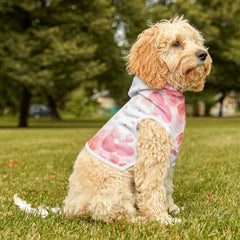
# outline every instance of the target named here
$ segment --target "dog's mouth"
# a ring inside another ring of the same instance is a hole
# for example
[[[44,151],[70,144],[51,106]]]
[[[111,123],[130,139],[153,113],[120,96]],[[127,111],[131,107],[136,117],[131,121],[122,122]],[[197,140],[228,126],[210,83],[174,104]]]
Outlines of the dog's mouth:
[[[193,67],[190,68],[186,70],[185,75],[187,77],[202,78],[204,76],[206,76],[208,71],[207,70],[207,66],[206,66],[203,64],[198,64],[197,66]]]
[[[194,69],[195,68],[191,68],[187,70],[186,73],[186,74],[190,74]]]
[[[200,91],[203,89],[205,82],[206,72],[206,68],[202,63],[200,66],[200,64],[195,67],[192,67],[188,69],[187,70],[185,73],[186,81],[188,88],[189,89],[195,91]]]
[[[193,66],[186,70],[185,74],[189,74],[200,71],[205,71],[205,64],[198,64],[195,66]]]

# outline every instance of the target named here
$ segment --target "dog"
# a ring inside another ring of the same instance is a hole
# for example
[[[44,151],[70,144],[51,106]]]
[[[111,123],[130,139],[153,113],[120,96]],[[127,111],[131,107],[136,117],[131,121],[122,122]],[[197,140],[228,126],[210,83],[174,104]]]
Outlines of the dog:
[[[184,91],[191,91],[198,92],[204,88],[205,78],[210,72],[212,61],[207,49],[204,45],[204,40],[200,32],[193,27],[182,17],[176,17],[170,20],[163,20],[151,26],[139,35],[126,58],[128,73],[135,75],[129,93],[130,99],[103,127],[92,139],[87,142],[85,148],[80,152],[74,165],[74,169],[69,179],[68,194],[64,201],[64,212],[68,217],[90,216],[95,220],[101,220],[105,221],[122,219],[130,222],[147,221],[158,221],[162,224],[170,224],[181,221],[169,215],[179,213],[180,209],[174,202],[172,197],[173,191],[173,167],[180,149],[185,123],[185,116]],[[14,201],[22,209],[29,212],[47,216],[46,212],[41,209],[34,209],[15,195]]]
[[[181,143],[185,122],[185,112],[183,91],[201,91],[204,87],[206,77],[210,72],[212,61],[207,49],[204,45],[204,40],[200,32],[193,27],[182,17],[176,17],[170,20],[163,20],[151,26],[139,35],[126,58],[128,73],[136,75],[129,92],[130,100],[117,114],[113,116],[105,126],[87,143],[85,148],[80,152],[74,165],[74,169],[69,179],[69,187],[68,194],[64,202],[64,212],[69,216],[86,216],[90,214],[93,219],[106,221],[123,219],[134,222],[143,220],[158,221],[164,224],[177,222],[169,213],[178,213],[180,209],[174,202],[172,197],[173,189],[173,168]]]

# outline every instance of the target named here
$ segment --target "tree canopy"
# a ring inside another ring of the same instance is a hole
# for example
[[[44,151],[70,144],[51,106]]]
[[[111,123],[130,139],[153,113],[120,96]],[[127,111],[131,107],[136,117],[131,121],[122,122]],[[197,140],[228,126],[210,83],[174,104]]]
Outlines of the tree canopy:
[[[163,18],[170,18],[175,15],[183,15],[202,32],[206,40],[209,51],[213,59],[213,67],[211,75],[208,79],[206,90],[225,93],[231,90],[240,90],[239,66],[240,62],[240,30],[238,24],[240,16],[240,0],[230,0],[226,1],[216,0],[209,1],[205,0],[178,0],[174,1],[164,0],[94,0],[90,1],[84,0],[79,1],[75,0],[66,1],[62,0],[53,1],[49,0],[10,0],[0,1],[0,110],[9,107],[20,115],[19,126],[27,126],[27,112],[32,96],[41,96],[48,104],[57,118],[58,116],[57,109],[59,104],[64,104],[70,93],[77,88],[85,89],[86,93],[91,94],[93,87],[101,90],[107,88],[120,105],[126,99],[131,77],[127,75],[123,58],[140,32],[146,28],[148,23],[153,23]]]
[[[57,102],[63,100],[70,91],[81,85],[93,87],[96,83],[93,78],[103,73],[106,69],[107,63],[100,57],[96,57],[101,53],[101,49],[105,47],[115,50],[115,44],[108,40],[113,38],[114,31],[112,27],[113,17],[113,9],[110,3],[104,0],[100,1],[67,1],[52,1],[5,1],[1,3],[0,8],[1,15],[0,19],[1,25],[1,63],[2,63],[0,71],[2,86],[7,82],[17,85],[19,89],[18,93],[23,102],[29,98],[31,94],[40,94],[44,95],[53,102]],[[23,127],[26,123],[19,123]],[[26,110],[20,114],[26,114]],[[106,54],[102,54],[106,59]],[[100,42],[98,38],[102,38]]]

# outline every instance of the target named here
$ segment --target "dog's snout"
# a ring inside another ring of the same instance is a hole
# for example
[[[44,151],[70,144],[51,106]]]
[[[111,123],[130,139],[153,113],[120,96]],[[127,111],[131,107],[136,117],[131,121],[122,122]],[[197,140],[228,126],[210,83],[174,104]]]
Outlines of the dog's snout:
[[[205,61],[207,56],[207,52],[203,50],[199,50],[196,54],[196,55],[201,61]]]

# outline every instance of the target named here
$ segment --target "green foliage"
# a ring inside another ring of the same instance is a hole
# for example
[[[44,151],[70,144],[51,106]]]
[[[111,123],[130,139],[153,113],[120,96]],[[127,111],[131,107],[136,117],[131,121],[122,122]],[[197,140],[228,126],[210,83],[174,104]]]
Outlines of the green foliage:
[[[9,25],[2,37],[3,43],[1,46],[5,54],[2,59],[3,64],[2,68],[9,77],[23,84],[36,86],[42,88],[54,97],[58,98],[63,97],[68,91],[73,89],[80,84],[93,78],[106,69],[105,64],[93,59],[95,53],[98,46],[94,37],[83,31],[84,26],[79,27],[79,23],[85,21],[89,12],[84,13],[82,6],[84,2],[78,4],[73,2],[67,4],[62,1],[58,1],[53,3],[49,2],[49,7],[46,2],[38,1],[38,4],[32,4],[28,7],[28,1],[21,3],[17,1],[11,4],[7,9],[2,8],[2,21],[6,21],[11,17],[15,17],[16,22],[20,23],[20,28],[16,30],[14,26]],[[28,21],[24,26],[24,22],[19,21],[19,14],[24,14]],[[97,7],[103,7],[95,4],[95,11],[99,11]],[[106,21],[101,24],[106,24]],[[102,29],[99,25],[98,28]]]
[[[84,89],[81,88],[76,90],[72,93],[71,100],[66,103],[66,109],[73,113],[76,117],[78,117],[91,116],[95,111],[96,113],[96,103],[95,103],[89,99],[90,98],[86,96],[86,91],[85,93]]]
[[[110,51],[116,44],[108,39],[113,39],[114,31],[112,27],[112,17],[113,9],[110,2],[104,0],[100,1],[81,1],[40,1],[32,2],[26,1],[4,1],[0,2],[0,29],[1,33],[0,40],[0,60],[1,64],[0,73],[0,85],[4,86],[6,80],[8,81],[7,90],[12,84],[17,86],[16,91],[11,93],[20,95],[20,91],[24,85],[31,93],[44,96],[49,96],[60,103],[64,102],[68,93],[81,85],[83,87],[96,87],[98,81],[97,77],[108,69],[105,61],[98,56],[102,48],[107,44]],[[105,33],[109,42],[102,41]],[[10,97],[10,105],[15,103]],[[99,36],[103,38],[99,42]],[[2,101],[5,105],[8,101]]]
[[[208,79],[206,90],[210,90],[226,92],[230,90],[240,90],[240,74],[239,70],[240,60],[240,30],[238,25],[240,18],[240,0],[230,0],[226,1],[218,0],[209,1],[205,0],[179,0],[175,1],[161,0],[94,0],[90,1],[84,0],[79,1],[73,0],[67,1],[59,0],[53,1],[5,0],[0,2],[0,108],[7,106],[18,108],[22,89],[26,88],[34,95],[43,97],[49,96],[60,105],[63,106],[69,93],[78,88],[92,89],[96,88],[100,91],[104,89],[109,89],[112,96],[120,106],[127,98],[127,92],[130,85],[132,76],[128,76],[126,72],[123,57],[127,52],[139,33],[144,30],[149,22],[156,22],[163,18],[170,18],[176,14],[183,15],[202,32],[207,41],[213,61],[212,73]]]

